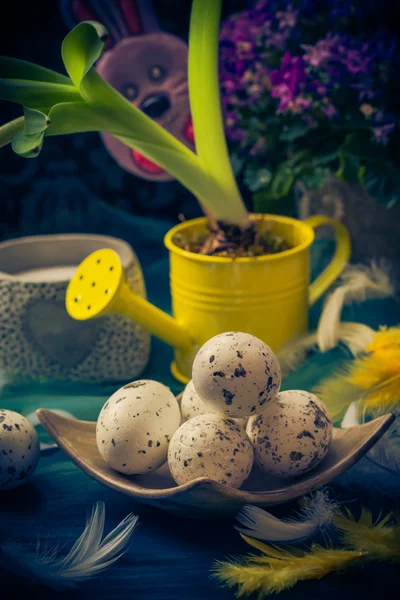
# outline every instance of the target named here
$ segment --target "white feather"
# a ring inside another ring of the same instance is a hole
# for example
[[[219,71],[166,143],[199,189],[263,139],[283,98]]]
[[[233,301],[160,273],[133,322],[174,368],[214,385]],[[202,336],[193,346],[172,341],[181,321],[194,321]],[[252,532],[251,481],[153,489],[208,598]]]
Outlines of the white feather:
[[[315,332],[306,334],[294,342],[289,343],[278,351],[277,356],[280,363],[283,378],[287,376],[305,362],[310,352],[318,351],[317,335]],[[361,323],[345,322],[339,324],[337,332],[337,343],[342,343],[349,349],[354,357],[365,351],[366,346],[371,342],[372,338],[376,332],[371,328]]]
[[[354,400],[349,406],[344,416],[341,424],[341,428],[346,428],[355,427],[360,424],[358,402]]]
[[[236,525],[235,528],[240,532],[250,537],[265,541],[274,542],[297,542],[305,540],[328,528],[332,523],[334,514],[337,504],[330,501],[326,492],[320,490],[313,495],[304,500],[304,506],[299,516],[298,520],[290,519],[280,519],[269,513],[257,507],[249,505],[245,505],[242,510],[238,513],[237,518],[242,527]]]
[[[138,521],[138,517],[134,515],[129,515],[113,530],[102,540],[104,529],[105,508],[103,502],[96,502],[88,519],[84,530],[67,555],[62,558],[58,557],[58,548],[48,549],[46,545],[43,551],[38,544],[35,554],[28,554],[24,547],[14,542],[3,543],[0,547],[0,551],[6,559],[4,566],[10,570],[48,587],[59,589],[75,587],[77,583],[92,577],[112,564],[122,556],[127,549],[127,545]]]
[[[400,486],[400,433],[395,425],[374,445],[364,458],[364,462],[369,461],[376,472],[377,476],[382,470],[386,473],[398,478],[398,483]],[[360,425],[360,413],[357,400],[356,402],[351,403],[343,418],[341,425],[342,428],[353,427]]]
[[[296,370],[301,364],[305,362],[310,352],[311,352],[317,349],[316,342],[316,333],[309,333],[288,344],[281,348],[277,353],[277,357],[281,368],[282,378],[287,377],[292,372]]]
[[[339,281],[339,286],[327,297],[319,322],[317,330],[317,343],[320,350],[325,352],[336,346],[339,338],[339,328],[342,309],[345,304],[351,304],[355,302],[361,302],[367,299],[389,297],[394,295],[394,289],[385,265],[372,262],[370,266],[364,265],[348,266],[343,273]]]
[[[342,343],[350,350],[351,354],[355,357],[365,352],[366,348],[371,342],[376,332],[373,328],[361,323],[343,322],[339,324],[337,335],[338,342]]]
[[[58,445],[56,443],[52,443],[48,444],[44,442],[40,442],[40,451],[43,453],[58,448]],[[26,418],[35,428],[41,425],[35,411],[26,416]],[[74,419],[77,418],[73,414],[67,411],[60,409],[48,409],[61,416]]]
[[[366,456],[366,458],[389,474],[397,478],[398,485],[400,485],[400,434],[396,427],[386,433],[373,447]]]

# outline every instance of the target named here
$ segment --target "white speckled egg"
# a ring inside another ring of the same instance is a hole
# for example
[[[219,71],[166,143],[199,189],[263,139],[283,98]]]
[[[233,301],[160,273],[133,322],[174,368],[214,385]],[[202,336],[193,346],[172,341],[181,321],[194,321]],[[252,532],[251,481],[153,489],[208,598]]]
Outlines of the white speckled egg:
[[[182,395],[181,406],[182,420],[186,421],[196,416],[208,414],[222,414],[219,412],[215,411],[207,406],[202,400],[194,388],[192,379],[187,385]],[[248,416],[243,418],[235,418],[234,421],[244,430],[247,428]]]
[[[0,491],[13,489],[23,484],[32,476],[39,460],[40,454],[40,449],[38,437],[34,428],[28,420],[20,414],[10,410],[0,409]]]
[[[281,477],[290,477],[297,476],[313,469],[322,461],[328,451],[332,437],[333,428],[331,418],[327,409],[321,400],[315,395],[305,391],[297,390],[290,390],[278,394],[275,402],[270,403],[260,415],[250,418],[247,427],[247,433],[254,449],[255,457],[255,462],[262,471]]]
[[[223,418],[218,415],[209,414],[195,417],[181,425],[171,440],[168,452],[168,463],[173,478],[179,484],[183,484],[200,477],[205,477],[238,489],[250,473],[253,462],[253,449],[246,435],[232,419]]]
[[[201,347],[196,356],[193,365],[192,376],[194,388],[207,406],[215,411],[230,417],[245,417],[260,413],[270,401],[274,400],[280,388],[281,382],[281,373],[279,363],[276,356],[266,344],[250,334],[238,332],[228,332],[213,337]]]
[[[96,436],[97,446],[102,457],[113,469],[125,474],[142,474],[157,468],[167,460],[168,445],[172,436],[179,427],[181,418],[178,404],[175,397],[167,387],[155,381],[147,380],[140,380],[122,387],[110,397],[103,407],[98,418],[96,430]]]

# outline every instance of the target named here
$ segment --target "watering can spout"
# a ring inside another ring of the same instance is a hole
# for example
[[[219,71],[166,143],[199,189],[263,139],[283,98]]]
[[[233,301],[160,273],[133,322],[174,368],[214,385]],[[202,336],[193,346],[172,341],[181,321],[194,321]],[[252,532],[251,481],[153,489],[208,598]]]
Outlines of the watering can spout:
[[[175,319],[162,311],[143,298],[132,292],[125,279],[121,262],[117,253],[110,249],[103,249],[92,253],[80,264],[74,276],[69,283],[66,294],[66,308],[69,315],[76,320],[87,320],[109,314],[118,314],[130,318],[150,332],[176,348],[183,350],[193,349],[195,344],[186,331]]]

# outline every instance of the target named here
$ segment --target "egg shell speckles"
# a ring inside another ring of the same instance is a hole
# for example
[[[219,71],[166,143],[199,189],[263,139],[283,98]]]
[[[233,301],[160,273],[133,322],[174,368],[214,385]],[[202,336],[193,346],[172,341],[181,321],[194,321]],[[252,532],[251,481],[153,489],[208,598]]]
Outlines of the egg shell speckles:
[[[255,462],[262,471],[281,477],[292,477],[297,476],[313,469],[322,461],[328,451],[331,442],[333,429],[331,418],[327,409],[321,400],[313,394],[299,390],[291,390],[279,393],[275,402],[268,405],[263,413],[250,419],[247,428],[247,433],[254,449]]]
[[[40,454],[40,449],[38,437],[34,428],[25,417],[13,411],[4,409],[0,409],[0,491],[13,489],[25,483],[33,474],[39,460]]]
[[[179,484],[183,484],[200,477],[205,477],[226,485],[236,488],[240,487],[250,473],[253,463],[253,449],[246,435],[232,419],[223,418],[217,415],[208,414],[195,417],[184,423],[174,435],[171,441],[168,453],[168,462],[172,477]]]
[[[121,388],[111,396],[102,409],[97,422],[96,433],[97,446],[102,457],[113,469],[125,474],[142,474],[157,468],[167,460],[168,445],[173,435],[180,425],[181,416],[178,404],[175,397],[167,387],[155,381],[147,380],[139,380]]]
[[[182,396],[181,405],[182,421],[186,421],[196,416],[208,414],[221,414],[208,407],[202,400],[194,388],[192,379],[187,385]],[[235,422],[245,431],[248,420],[249,418],[246,417],[242,418],[234,418]]]
[[[228,332],[213,337],[201,347],[196,356],[193,364],[192,377],[195,389],[206,405],[214,411],[230,417],[239,417],[252,416],[263,411],[269,401],[274,400],[279,391],[281,383],[281,373],[278,359],[270,348],[264,342],[249,334],[238,332]]]

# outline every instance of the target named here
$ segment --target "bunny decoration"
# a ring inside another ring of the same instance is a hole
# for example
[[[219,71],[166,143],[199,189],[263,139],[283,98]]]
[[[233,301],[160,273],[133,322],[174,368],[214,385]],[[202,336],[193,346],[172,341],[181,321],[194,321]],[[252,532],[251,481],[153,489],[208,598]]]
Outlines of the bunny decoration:
[[[108,29],[110,35],[106,51],[96,65],[97,70],[105,80],[142,111],[156,121],[187,146],[194,150],[194,137],[189,105],[187,78],[187,44],[175,36],[161,31],[150,0],[60,0],[61,12],[68,27],[72,28],[80,21],[99,21]],[[172,179],[170,174],[135,150],[131,149],[109,134],[101,133],[106,149],[120,166],[129,172],[148,180],[159,181],[168,181]]]

